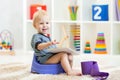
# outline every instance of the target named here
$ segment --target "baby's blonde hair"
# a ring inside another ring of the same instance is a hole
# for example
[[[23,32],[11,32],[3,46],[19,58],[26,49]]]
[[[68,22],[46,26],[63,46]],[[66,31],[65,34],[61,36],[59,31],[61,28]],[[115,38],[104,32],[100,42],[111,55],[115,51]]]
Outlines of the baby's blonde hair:
[[[33,26],[36,27],[36,23],[38,23],[41,19],[43,16],[47,15],[47,12],[43,10],[39,10],[35,12],[33,16]]]

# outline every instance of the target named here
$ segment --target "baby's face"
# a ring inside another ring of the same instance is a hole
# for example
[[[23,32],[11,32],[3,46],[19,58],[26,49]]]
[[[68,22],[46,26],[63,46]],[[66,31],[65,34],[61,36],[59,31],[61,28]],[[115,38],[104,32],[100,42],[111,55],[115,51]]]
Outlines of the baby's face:
[[[49,17],[46,15],[45,16],[44,15],[38,23],[37,22],[36,29],[37,29],[39,33],[46,34],[48,34],[48,32],[50,25]]]

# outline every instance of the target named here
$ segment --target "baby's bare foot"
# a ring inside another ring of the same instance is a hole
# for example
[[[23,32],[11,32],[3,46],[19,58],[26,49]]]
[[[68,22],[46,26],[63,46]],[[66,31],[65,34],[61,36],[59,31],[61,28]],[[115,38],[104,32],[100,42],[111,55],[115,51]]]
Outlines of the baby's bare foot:
[[[68,71],[67,75],[77,76],[81,76],[81,75],[80,71],[73,70],[69,72]]]

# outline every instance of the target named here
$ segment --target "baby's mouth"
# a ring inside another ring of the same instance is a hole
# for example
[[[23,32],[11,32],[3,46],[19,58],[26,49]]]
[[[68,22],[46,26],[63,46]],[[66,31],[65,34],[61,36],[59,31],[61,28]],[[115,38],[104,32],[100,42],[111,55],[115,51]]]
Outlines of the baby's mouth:
[[[43,29],[41,30],[46,31],[48,29]]]

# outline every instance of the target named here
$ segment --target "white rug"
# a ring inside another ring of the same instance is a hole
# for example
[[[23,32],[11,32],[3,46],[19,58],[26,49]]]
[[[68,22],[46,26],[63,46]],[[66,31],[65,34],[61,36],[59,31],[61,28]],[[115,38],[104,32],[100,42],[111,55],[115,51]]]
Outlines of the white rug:
[[[11,63],[7,64],[1,64],[0,67],[0,80],[94,80],[96,79],[88,75],[80,76],[68,76],[65,74],[54,75],[44,74],[38,74],[30,73],[30,69],[31,65],[20,63]],[[120,73],[120,68],[119,70],[117,69],[112,71],[111,70],[109,78],[106,80],[120,80],[120,75],[119,77]]]
[[[54,75],[44,74],[38,74],[30,73],[30,65],[28,65],[21,63],[11,63],[9,64],[1,64],[0,67],[0,80],[94,80],[94,78],[88,75],[89,76],[68,76],[65,74]]]

